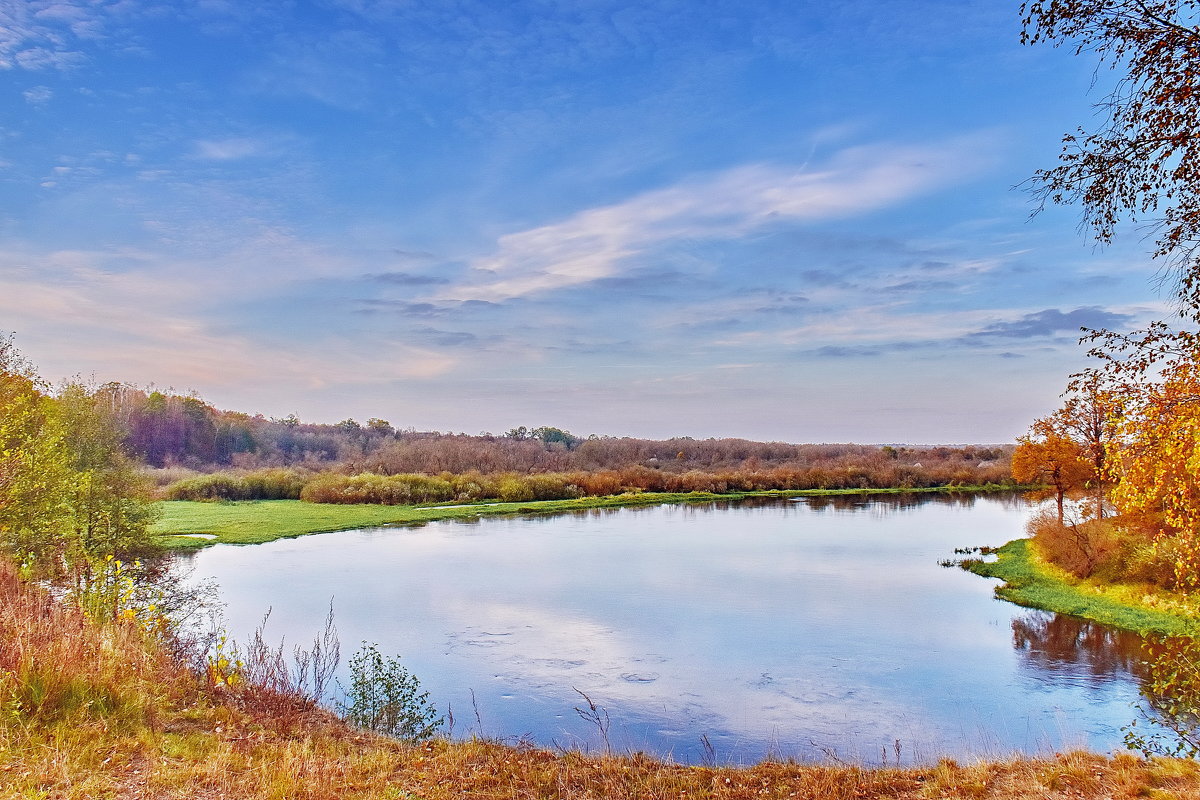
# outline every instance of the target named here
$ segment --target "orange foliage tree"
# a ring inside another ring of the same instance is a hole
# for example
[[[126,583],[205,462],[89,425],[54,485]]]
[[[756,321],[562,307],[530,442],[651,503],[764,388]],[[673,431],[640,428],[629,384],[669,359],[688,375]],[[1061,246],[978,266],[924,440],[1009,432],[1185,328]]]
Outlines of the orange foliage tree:
[[[1108,472],[1117,479],[1110,495],[1120,512],[1142,514],[1161,520],[1155,535],[1174,539],[1176,579],[1180,586],[1194,588],[1200,585],[1200,346],[1193,334],[1176,331],[1157,341],[1158,351],[1170,346],[1175,354],[1155,365],[1153,376],[1147,375],[1147,354],[1138,355],[1121,365],[1126,373],[1142,375],[1142,383],[1126,395],[1126,409],[1118,424],[1118,436],[1111,449]]]
[[[1020,437],[1012,458],[1012,474],[1018,482],[1043,484],[1051,487],[1057,502],[1058,522],[1064,524],[1064,499],[1068,492],[1085,486],[1096,474],[1085,447],[1069,436],[1057,414],[1034,421],[1029,434]]]
[[[1090,576],[1112,551],[1112,541],[1104,528],[1094,523],[1106,515],[1108,481],[1107,468],[1109,446],[1115,435],[1121,402],[1096,379],[1078,380],[1069,387],[1065,404],[1050,416],[1035,421],[1029,434],[1020,438],[1012,463],[1014,477],[1022,482],[1046,484],[1057,501],[1057,520],[1041,512],[1030,521],[1029,531],[1040,544],[1044,555],[1080,577]],[[1082,509],[1082,523],[1074,514],[1068,525],[1064,507],[1065,496],[1081,490],[1087,491],[1091,499]]]

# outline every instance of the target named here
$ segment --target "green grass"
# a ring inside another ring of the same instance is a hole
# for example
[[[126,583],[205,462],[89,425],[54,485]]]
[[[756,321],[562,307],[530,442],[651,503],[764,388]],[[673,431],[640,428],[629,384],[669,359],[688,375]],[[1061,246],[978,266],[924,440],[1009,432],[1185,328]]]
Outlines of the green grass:
[[[703,493],[639,493],[565,500],[430,506],[399,506],[318,504],[292,500],[227,502],[165,501],[158,503],[162,514],[152,530],[160,545],[172,549],[198,548],[217,543],[254,544],[313,533],[392,525],[411,526],[439,520],[470,519],[492,516],[566,513],[590,509],[737,499],[750,496],[769,497],[821,496],[982,491],[992,487],[944,487],[932,489],[820,490],[758,492],[721,494]],[[206,539],[192,534],[216,537]]]
[[[977,575],[1002,579],[1006,583],[996,589],[997,596],[1019,605],[1091,619],[1111,626],[1145,634],[1200,635],[1200,623],[1197,619],[1195,606],[1178,597],[1147,586],[1136,586],[1080,580],[1040,559],[1029,539],[1017,539],[998,548],[996,562],[967,561],[965,566]]]

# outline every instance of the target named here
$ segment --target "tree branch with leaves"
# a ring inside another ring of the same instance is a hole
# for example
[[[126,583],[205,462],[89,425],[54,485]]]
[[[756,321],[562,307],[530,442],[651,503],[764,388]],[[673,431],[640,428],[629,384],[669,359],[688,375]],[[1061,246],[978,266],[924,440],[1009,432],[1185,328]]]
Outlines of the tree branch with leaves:
[[[1200,229],[1200,27],[1196,26],[1200,0],[1038,0],[1023,4],[1023,42],[1072,46],[1076,54],[1089,53],[1118,74],[1109,93],[1097,106],[1104,120],[1096,130],[1080,129],[1064,136],[1059,165],[1036,173],[1030,183],[1039,201],[1082,206],[1082,227],[1091,230],[1100,242],[1110,243],[1121,221],[1149,223],[1156,232],[1154,256],[1164,258],[1186,304],[1186,315],[1200,321]]]

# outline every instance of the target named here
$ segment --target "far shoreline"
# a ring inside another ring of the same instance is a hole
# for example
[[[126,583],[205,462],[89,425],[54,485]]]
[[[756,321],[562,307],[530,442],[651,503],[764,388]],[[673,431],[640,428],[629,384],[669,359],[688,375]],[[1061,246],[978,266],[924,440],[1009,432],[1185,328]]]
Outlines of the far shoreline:
[[[156,505],[162,514],[151,530],[157,544],[165,550],[195,550],[215,544],[259,544],[286,538],[368,527],[413,527],[436,521],[478,519],[495,516],[517,516],[566,513],[598,509],[715,502],[759,497],[768,498],[832,497],[916,494],[998,494],[1025,491],[1030,487],[991,484],[980,486],[950,486],[911,488],[812,489],[714,493],[707,492],[667,493],[642,492],[564,500],[513,502],[450,503],[437,505],[384,505],[311,503],[298,500],[207,501],[160,500]]]

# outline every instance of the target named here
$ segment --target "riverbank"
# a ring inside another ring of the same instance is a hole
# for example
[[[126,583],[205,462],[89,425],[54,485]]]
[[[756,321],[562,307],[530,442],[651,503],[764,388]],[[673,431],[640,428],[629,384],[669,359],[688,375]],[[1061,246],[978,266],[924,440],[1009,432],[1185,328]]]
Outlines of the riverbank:
[[[408,506],[319,504],[295,500],[276,500],[227,502],[161,501],[156,505],[162,514],[151,530],[158,544],[169,549],[195,549],[218,543],[235,544],[255,544],[310,534],[379,526],[416,526],[436,521],[453,520],[469,521],[490,516],[503,516],[586,512],[590,510],[676,503],[699,503],[760,497],[788,498],[912,494],[935,494],[1013,491],[1013,487],[956,487],[875,489],[767,491],[719,494],[703,492],[679,493],[655,493],[647,492],[563,500],[453,505]]]
[[[1200,603],[1147,585],[1108,584],[1078,579],[1040,558],[1031,539],[1016,539],[997,549],[995,561],[966,560],[963,565],[975,574],[1003,580],[1004,584],[996,588],[996,596],[1019,605],[1086,618],[1111,626],[1144,634],[1200,635]]]
[[[477,798],[485,800],[673,798],[870,800],[963,797],[1015,800],[1031,798],[1200,797],[1200,765],[1192,761],[1071,753],[1037,759],[879,768],[844,763],[802,764],[774,761],[739,768],[677,765],[639,755],[567,753],[481,740],[404,743],[357,731],[310,701],[241,684],[215,687],[166,654],[144,622],[122,616],[101,626],[51,598],[43,589],[20,582],[11,567],[0,564],[0,644],[0,663],[0,798],[79,800],[101,797],[151,800],[241,798],[252,800],[271,798],[371,800]]]

